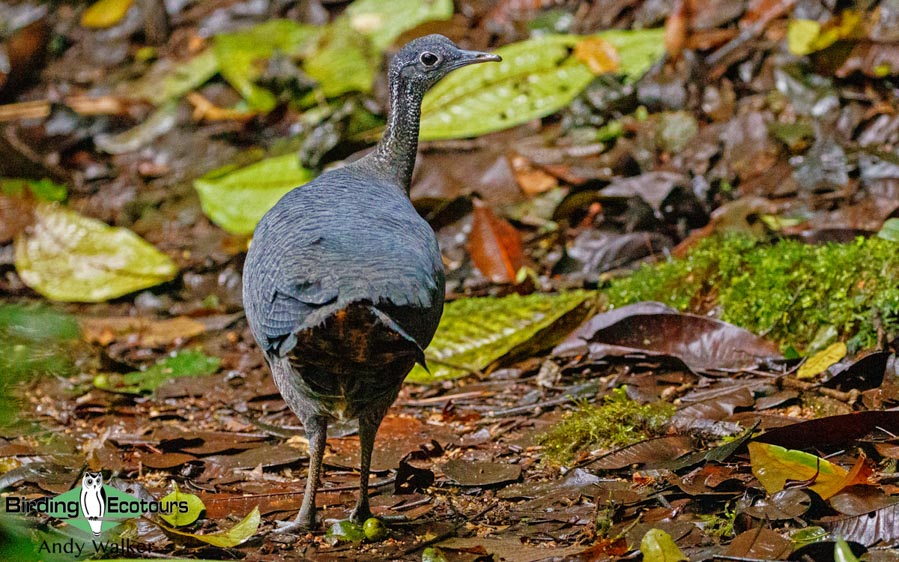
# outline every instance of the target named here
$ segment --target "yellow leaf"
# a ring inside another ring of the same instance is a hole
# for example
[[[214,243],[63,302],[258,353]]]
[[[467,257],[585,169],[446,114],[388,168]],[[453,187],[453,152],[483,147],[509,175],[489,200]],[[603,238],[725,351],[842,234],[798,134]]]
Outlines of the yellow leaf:
[[[845,357],[847,353],[847,347],[845,343],[841,342],[837,342],[809,358],[799,369],[797,373],[797,378],[802,380],[814,378]]]
[[[789,22],[787,37],[789,50],[795,55],[802,56],[809,54],[815,51],[813,45],[820,35],[821,26],[817,21],[804,19],[797,19]]]
[[[851,10],[844,10],[840,15],[828,21],[823,25],[814,20],[798,19],[790,21],[787,34],[788,46],[789,50],[796,55],[803,56],[825,49],[839,40],[850,38],[855,34],[861,22],[861,17],[859,13]]]
[[[752,441],[748,445],[751,467],[753,473],[769,494],[782,491],[787,481],[807,481],[814,478],[814,483],[808,487],[817,493],[824,499],[831,497],[849,484],[849,475],[845,469],[826,460],[811,454],[774,445]]]
[[[133,0],[98,0],[83,12],[81,19],[81,25],[90,28],[106,28],[114,26],[121,21],[131,6]]]
[[[580,41],[575,45],[574,52],[575,58],[587,65],[591,72],[595,75],[599,75],[610,72],[616,72],[620,67],[620,57],[618,51],[611,43],[600,37],[593,36]]]

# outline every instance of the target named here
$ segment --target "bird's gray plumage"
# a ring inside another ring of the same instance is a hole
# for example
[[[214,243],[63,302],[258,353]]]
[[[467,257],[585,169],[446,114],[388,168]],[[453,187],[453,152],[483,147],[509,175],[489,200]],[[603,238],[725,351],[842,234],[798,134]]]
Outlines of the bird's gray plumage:
[[[339,418],[359,418],[362,466],[359,500],[352,516],[361,520],[369,515],[367,485],[372,444],[379,424],[415,362],[424,362],[423,351],[432,339],[442,313],[444,297],[444,271],[434,232],[413,208],[408,195],[417,148],[420,107],[424,93],[445,74],[465,64],[499,59],[493,55],[461,50],[445,37],[433,35],[411,41],[394,57],[389,70],[391,109],[385,134],[372,153],[348,165],[326,173],[285,195],[263,218],[256,229],[244,268],[244,303],[248,322],[272,369],[274,379],[289,406],[303,422],[310,445],[310,472],[297,526],[308,528],[314,524],[314,496],[319,474],[328,420]]]

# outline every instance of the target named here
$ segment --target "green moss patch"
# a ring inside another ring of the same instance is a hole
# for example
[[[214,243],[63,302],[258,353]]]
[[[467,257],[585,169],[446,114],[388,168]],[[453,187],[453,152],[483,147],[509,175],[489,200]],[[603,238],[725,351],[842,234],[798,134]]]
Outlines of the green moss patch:
[[[770,243],[743,235],[727,235],[705,239],[684,258],[643,267],[629,277],[613,281],[607,291],[610,305],[619,306],[647,300],[661,301],[678,309],[703,312],[711,305],[720,306],[722,319],[789,346],[802,350],[838,338],[846,340],[852,351],[876,345],[878,326],[891,335],[899,334],[899,244],[879,238],[859,239],[851,243],[814,246],[791,240],[780,240]]]
[[[648,404],[641,404],[627,398],[624,387],[619,387],[603,398],[603,405],[584,404],[575,411],[568,415],[548,432],[538,437],[538,443],[544,447],[544,457],[551,461],[563,463],[571,460],[578,452],[600,448],[610,449],[625,446],[660,434],[665,424],[675,411],[674,406],[666,403]]]

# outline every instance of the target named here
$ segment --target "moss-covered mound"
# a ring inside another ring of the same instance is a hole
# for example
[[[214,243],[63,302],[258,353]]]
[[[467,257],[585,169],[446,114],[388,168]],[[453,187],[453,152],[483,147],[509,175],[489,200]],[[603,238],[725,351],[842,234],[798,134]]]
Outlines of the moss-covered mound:
[[[545,457],[551,461],[564,463],[571,460],[578,452],[599,448],[611,449],[631,444],[660,434],[666,423],[674,413],[674,406],[663,402],[655,404],[641,404],[628,398],[624,387],[619,387],[604,397],[602,405],[583,404],[575,411],[569,414],[549,431],[538,438],[538,442],[544,446]]]
[[[642,267],[629,277],[613,281],[607,291],[610,305],[620,306],[646,300],[660,301],[682,310],[703,312],[713,306],[720,306],[722,319],[800,350],[823,345],[836,338],[846,340],[851,350],[875,346],[879,328],[893,336],[899,334],[899,244],[878,238],[860,239],[848,244],[811,245],[784,239],[771,243],[743,235],[728,235],[705,239],[684,258]]]

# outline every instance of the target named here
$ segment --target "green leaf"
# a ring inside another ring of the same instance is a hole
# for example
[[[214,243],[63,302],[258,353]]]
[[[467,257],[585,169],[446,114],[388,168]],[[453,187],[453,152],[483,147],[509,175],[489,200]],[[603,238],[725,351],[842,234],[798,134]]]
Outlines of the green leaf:
[[[751,467],[753,473],[769,494],[773,494],[783,489],[788,481],[815,481],[809,487],[825,499],[829,498],[847,485],[847,471],[841,467],[814,455],[796,450],[789,450],[783,447],[759,442],[752,442],[748,444]]]
[[[178,506],[169,514],[164,514],[160,513],[160,517],[173,526],[178,527],[189,525],[198,519],[203,510],[205,510],[205,505],[199,497],[193,494],[185,493],[180,492],[177,483],[173,481],[173,492],[167,495],[160,500],[163,504],[167,503],[186,508],[183,512]]]
[[[886,221],[878,233],[878,237],[887,240],[894,242],[899,242],[899,218],[891,218]]]
[[[505,129],[551,114],[564,107],[582,91],[595,77],[588,66],[572,55],[572,49],[586,37],[574,35],[548,35],[539,38],[511,44],[496,50],[495,54],[502,56],[503,62],[476,65],[458,70],[444,79],[427,94],[422,104],[421,140],[430,140],[469,137]],[[620,60],[619,73],[631,80],[641,77],[664,52],[663,29],[627,31],[615,30],[602,32],[585,38],[601,38],[617,49]]]
[[[258,506],[241,521],[228,530],[214,533],[204,534],[197,534],[180,531],[173,528],[164,527],[165,533],[191,538],[217,547],[228,548],[236,546],[246,541],[257,532],[261,519]]]
[[[15,266],[24,283],[46,297],[54,300],[72,302],[101,302],[168,281],[175,277],[178,270],[172,260],[134,233],[125,228],[111,227],[100,221],[86,217],[55,204],[41,203],[35,207],[33,226],[15,240]]]
[[[799,380],[812,379],[822,373],[845,357],[848,351],[845,343],[841,342],[836,342],[825,349],[808,358],[799,368],[796,375]]]
[[[670,535],[661,529],[650,529],[644,536],[641,541],[640,550],[643,555],[643,562],[678,562],[688,560],[676,544]]]
[[[5,195],[14,196],[22,195],[25,189],[29,191],[39,200],[50,202],[60,202],[65,200],[67,196],[67,188],[63,185],[58,184],[51,180],[46,178],[39,180],[20,178],[0,178],[0,192]]]
[[[859,561],[845,540],[837,536],[834,552],[834,561],[837,562],[860,562]]]
[[[429,383],[465,376],[471,372],[488,369],[502,358],[519,356],[551,346],[581,321],[592,307],[592,292],[574,291],[552,295],[538,293],[526,296],[513,295],[501,298],[490,297],[462,299],[447,304],[435,337],[426,351],[426,356],[431,373],[417,365],[408,376],[407,381],[418,383]]]
[[[239,32],[214,36],[212,49],[222,75],[244,98],[251,109],[266,111],[273,109],[277,101],[271,92],[254,84],[265,68],[265,61],[276,51],[293,56],[298,55],[311,45],[320,32],[315,26],[302,24],[285,19],[274,19]]]
[[[373,49],[364,35],[352,28],[346,18],[339,18],[327,27],[320,39],[315,53],[304,59],[304,71],[319,83],[322,93],[327,97],[333,97],[349,92],[370,92],[380,57],[380,52]]]
[[[266,159],[237,170],[229,167],[214,171],[194,181],[194,187],[198,191],[203,211],[213,222],[232,234],[250,234],[264,215],[286,193],[310,180],[313,175],[311,171],[301,167],[296,154],[288,154]]]
[[[151,392],[173,379],[181,377],[199,377],[212,374],[218,370],[221,360],[217,357],[211,357],[200,351],[180,351],[156,362],[155,364],[144,371],[137,371],[122,375],[115,373],[107,375],[99,375],[94,378],[94,385],[99,388],[127,394],[140,394],[146,392]]]
[[[215,75],[218,71],[218,61],[212,49],[207,49],[187,60],[173,63],[169,58],[159,60],[139,79],[133,82],[125,84],[121,90],[122,94],[132,98],[144,99],[156,105],[160,105],[177,98],[199,87]]]
[[[453,0],[356,0],[347,8],[346,13],[350,20],[350,26],[358,32],[366,36],[377,51],[382,51],[391,45],[398,36],[410,29],[429,21],[451,19],[453,12]]]

